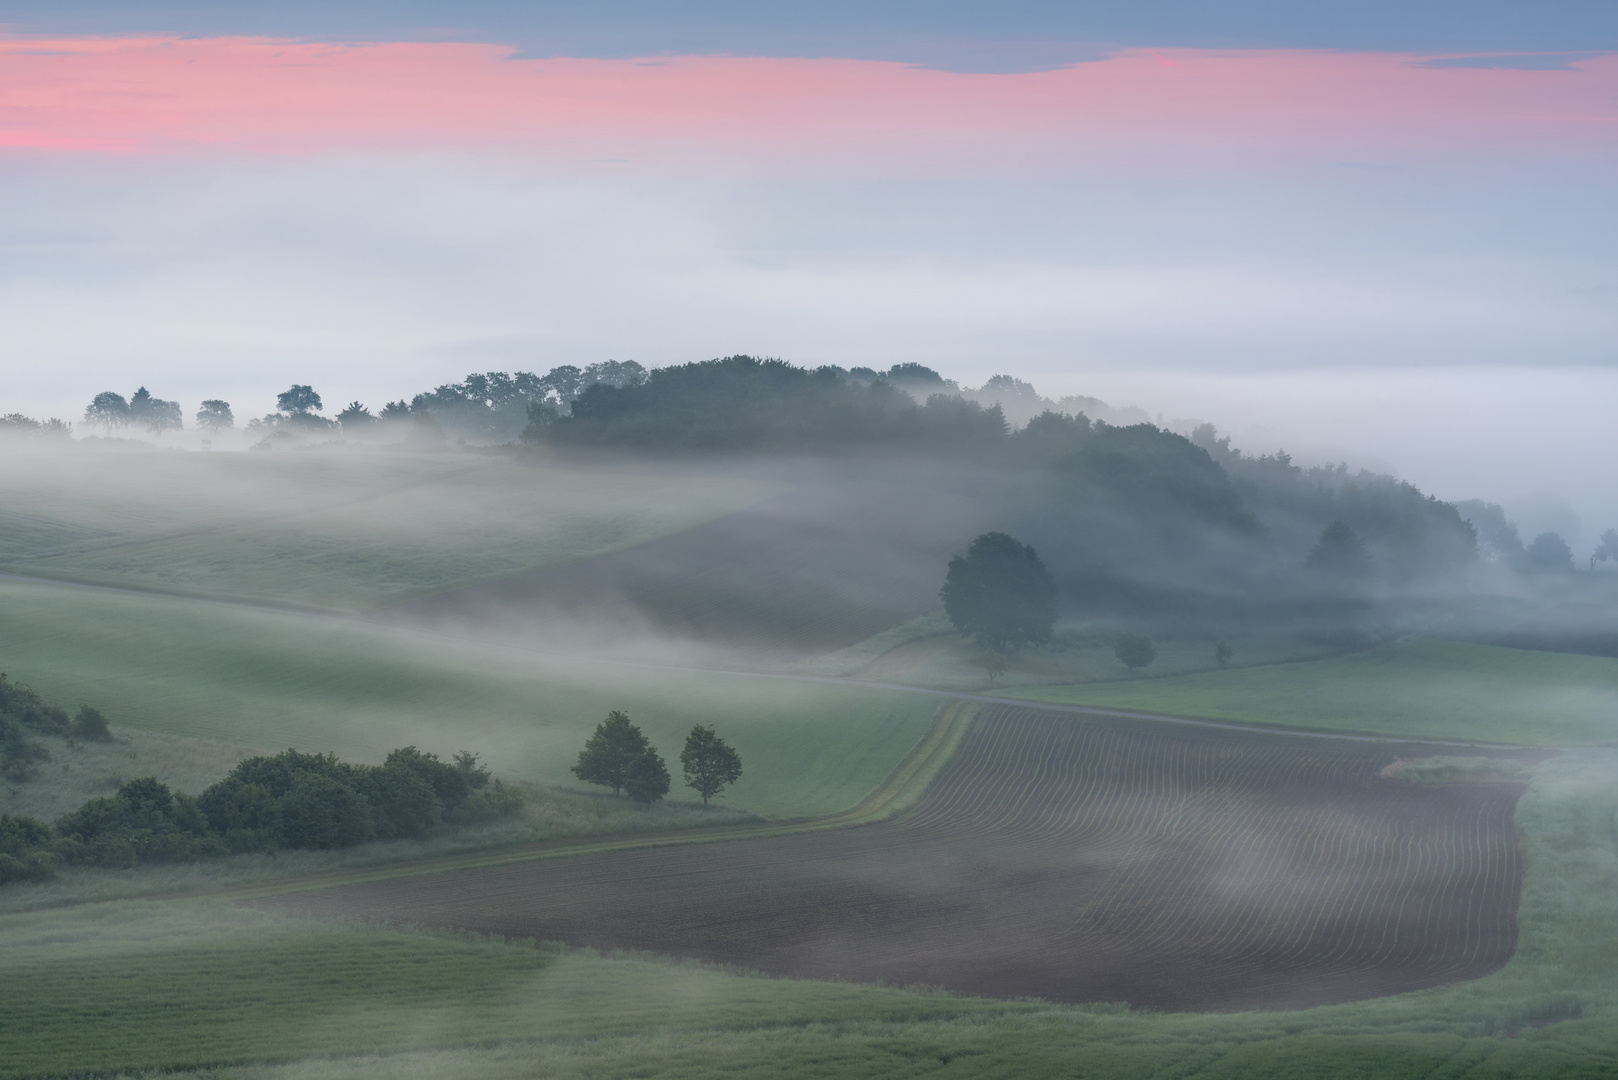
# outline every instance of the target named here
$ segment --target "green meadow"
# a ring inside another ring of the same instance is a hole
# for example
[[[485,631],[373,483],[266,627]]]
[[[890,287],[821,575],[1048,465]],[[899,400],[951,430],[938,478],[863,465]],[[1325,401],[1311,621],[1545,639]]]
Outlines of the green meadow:
[[[459,454],[415,454],[359,448],[320,452],[200,453],[156,450],[113,452],[80,445],[65,453],[9,453],[0,459],[0,572],[186,594],[241,599],[343,612],[362,611],[408,597],[635,546],[733,512],[783,491],[782,486],[743,475],[693,469],[517,463],[510,458]]]
[[[1033,700],[1408,738],[1585,747],[1537,763],[1516,817],[1528,866],[1515,959],[1479,981],[1359,1003],[1284,1013],[1176,1014],[957,997],[926,989],[783,980],[652,957],[291,918],[237,904],[245,888],[410,857],[406,849],[239,857],[206,869],[161,867],[124,873],[72,868],[58,882],[8,888],[0,921],[0,1079],[171,1071],[256,1080],[361,1077],[1061,1077],[1331,1080],[1364,1077],[1610,1077],[1618,1074],[1618,846],[1618,701],[1618,661],[1416,639],[1325,660],[1282,638],[1240,642],[1239,662],[1292,661],[1159,677],[1115,678],[1103,644],[1085,639],[1030,663],[1020,678],[1073,683],[999,691]],[[686,729],[710,723],[741,752],[746,772],[724,802],[734,810],[781,819],[831,815],[861,804],[933,730],[939,699],[906,691],[728,673],[641,667],[538,654],[405,631],[344,617],[411,595],[611,551],[680,531],[777,493],[769,482],[688,472],[526,465],[468,454],[92,452],[64,456],[0,459],[0,570],[29,577],[0,577],[0,669],[61,704],[102,709],[124,742],[61,752],[45,767],[59,791],[0,793],[0,812],[56,813],[122,776],[152,774],[192,791],[214,780],[240,755],[292,746],[375,763],[396,746],[479,753],[498,776],[529,787],[530,821],[464,841],[489,844],[692,827],[705,810],[668,804],[649,811],[582,792],[566,767],[608,709],[625,709],[673,765]],[[920,624],[800,671],[981,690],[960,643]],[[1206,643],[1169,643],[1157,669],[1182,672],[1208,663]],[[428,841],[416,849],[422,858],[465,850]]]
[[[1337,658],[1159,678],[1144,678],[1070,686],[1014,689],[1008,695],[1035,701],[1105,707],[1247,723],[1436,740],[1548,746],[1582,746],[1618,741],[1618,660],[1414,638]]]
[[[1183,1078],[1190,1080],[1348,1080],[1352,1078],[1599,1078],[1618,1074],[1618,924],[1612,915],[1618,868],[1610,827],[1618,807],[1618,752],[1599,749],[1542,762],[1518,813],[1528,867],[1517,956],[1500,972],[1473,982],[1347,1005],[1280,1013],[1174,1014],[962,998],[921,990],[785,980],[647,957],[338,924],[306,923],[213,900],[129,901],[0,914],[0,1078],[195,1068],[199,1075],[284,1080],[360,1077],[893,1076]]]
[[[116,726],[260,750],[334,751],[345,759],[377,763],[394,747],[412,744],[445,755],[464,749],[479,753],[499,777],[536,783],[580,786],[568,770],[588,734],[610,709],[626,710],[671,763],[693,723],[711,724],[739,749],[747,769],[727,796],[726,805],[772,817],[817,816],[850,808],[876,787],[929,729],[938,701],[902,692],[770,679],[747,675],[642,668],[535,654],[409,632],[335,617],[69,585],[0,579],[0,668],[54,701],[98,707]]]

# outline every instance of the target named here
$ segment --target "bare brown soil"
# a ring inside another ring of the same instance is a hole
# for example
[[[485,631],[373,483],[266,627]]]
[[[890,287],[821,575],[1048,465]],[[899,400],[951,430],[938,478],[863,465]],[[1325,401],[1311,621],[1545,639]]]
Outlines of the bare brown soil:
[[[1406,784],[1377,775],[1404,747],[1195,728],[1001,708],[985,711],[921,803],[902,817],[872,825],[760,839],[640,850],[492,867],[333,889],[263,901],[281,909],[459,928],[604,948],[633,948],[733,964],[785,976],[938,986],[963,993],[1070,1001],[1116,1001],[1169,1010],[1287,1009],[1387,995],[1485,975],[1512,956],[1522,869],[1511,817],[1522,787],[1503,783]]]

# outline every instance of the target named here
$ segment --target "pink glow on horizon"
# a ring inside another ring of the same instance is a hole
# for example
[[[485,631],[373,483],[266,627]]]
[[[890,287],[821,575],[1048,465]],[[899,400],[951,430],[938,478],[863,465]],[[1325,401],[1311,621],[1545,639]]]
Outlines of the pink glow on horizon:
[[[1003,75],[958,74],[872,61],[681,57],[650,60],[518,59],[504,46],[454,43],[312,44],[260,39],[135,38],[0,39],[0,147],[21,151],[145,154],[218,150],[289,154],[507,148],[585,160],[604,155],[670,161],[824,163],[837,167],[951,166],[982,169],[1133,163],[1233,165],[1388,157],[1437,162],[1474,155],[1610,155],[1618,130],[1618,55],[1582,61],[1575,72],[1419,67],[1420,58],[1393,54],[1275,51],[1142,50],[1050,72]]]

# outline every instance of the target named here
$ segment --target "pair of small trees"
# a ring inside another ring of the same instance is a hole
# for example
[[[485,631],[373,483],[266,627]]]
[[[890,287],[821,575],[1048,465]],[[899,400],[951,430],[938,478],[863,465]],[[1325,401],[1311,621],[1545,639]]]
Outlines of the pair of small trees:
[[[614,794],[625,793],[634,801],[647,806],[666,795],[672,783],[666,764],[638,727],[622,711],[614,710],[597,726],[571,770],[581,781],[613,788]],[[680,756],[686,784],[703,796],[704,805],[739,778],[742,772],[739,754],[715,734],[713,728],[696,724],[688,735]]]

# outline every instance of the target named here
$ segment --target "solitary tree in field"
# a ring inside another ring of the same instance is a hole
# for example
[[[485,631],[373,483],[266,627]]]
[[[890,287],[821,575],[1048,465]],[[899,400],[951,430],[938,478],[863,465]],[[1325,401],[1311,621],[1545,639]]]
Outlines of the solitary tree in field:
[[[1226,640],[1220,639],[1215,642],[1214,653],[1214,659],[1220,668],[1227,666],[1233,655],[1233,648]]]
[[[742,768],[739,753],[717,736],[713,728],[696,724],[688,735],[680,756],[685,783],[703,796],[704,805],[741,776]]]
[[[571,772],[582,781],[612,788],[616,797],[624,788],[630,765],[650,749],[648,741],[639,728],[621,711],[614,710],[597,727],[587,742]]]
[[[999,653],[1048,642],[1054,627],[1058,597],[1056,582],[1033,549],[1005,533],[989,532],[973,540],[965,554],[951,559],[941,594],[947,615],[958,632],[973,637],[982,648]]]
[[[234,426],[234,417],[229,403],[219,399],[210,399],[202,402],[195,418],[198,427],[212,434],[222,430],[231,430]]]
[[[624,775],[624,790],[632,800],[643,805],[648,805],[662,798],[670,789],[671,779],[663,759],[648,745],[642,752],[629,762]]]
[[[1115,642],[1115,657],[1127,667],[1132,675],[1137,668],[1149,666],[1155,659],[1157,652],[1155,645],[1147,635],[1130,632],[1119,634]]]
[[[84,418],[87,423],[102,427],[109,437],[113,429],[127,426],[130,421],[130,411],[128,402],[120,394],[109,391],[97,394],[85,411]]]

